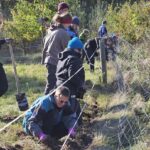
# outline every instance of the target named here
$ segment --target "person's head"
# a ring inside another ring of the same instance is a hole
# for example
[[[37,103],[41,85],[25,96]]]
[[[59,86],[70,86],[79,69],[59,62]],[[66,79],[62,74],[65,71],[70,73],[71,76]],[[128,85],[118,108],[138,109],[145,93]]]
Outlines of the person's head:
[[[63,105],[66,105],[69,99],[70,95],[70,91],[67,87],[63,86],[62,86],[58,88],[57,88],[54,95],[56,104],[58,108],[61,108],[65,106]]]
[[[69,5],[67,3],[63,2],[62,2],[58,4],[57,8],[57,12],[60,14],[64,13],[69,11]]]
[[[106,25],[107,23],[107,21],[105,20],[101,22],[103,23],[101,24]]]
[[[56,13],[53,18],[53,21],[57,23],[58,24],[62,24],[65,28],[69,27],[72,22],[72,17],[68,12],[66,13],[60,14]]]
[[[68,43],[67,48],[75,51],[78,53],[82,54],[83,44],[81,40],[77,37],[75,37],[71,39]]]
[[[80,21],[78,17],[76,16],[75,15],[72,19],[72,28],[73,26],[74,30],[78,30],[79,29]]]

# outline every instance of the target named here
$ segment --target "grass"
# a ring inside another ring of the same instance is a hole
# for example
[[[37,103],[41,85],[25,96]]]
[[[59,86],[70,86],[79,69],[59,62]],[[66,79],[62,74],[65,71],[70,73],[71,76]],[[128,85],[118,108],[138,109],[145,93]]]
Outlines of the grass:
[[[125,93],[119,93],[116,89],[113,84],[112,84],[115,78],[115,71],[114,67],[111,62],[107,64],[108,70],[108,83],[106,86],[102,83],[100,67],[98,60],[96,64],[95,73],[90,73],[88,64],[84,64],[86,73],[86,83],[87,91],[84,97],[84,101],[90,105],[94,105],[96,101],[98,107],[100,116],[95,116],[95,123],[93,124],[93,128],[95,127],[94,135],[95,135],[91,144],[89,147],[89,150],[93,150],[102,148],[109,149],[115,149],[118,143],[118,139],[116,135],[118,132],[118,120],[122,121],[122,117],[127,118],[130,123],[132,118],[137,118],[136,124],[138,121],[138,116],[135,116],[133,109],[134,104],[137,103],[140,96],[140,102],[144,100],[141,97],[141,95],[138,97],[136,94],[135,88],[130,91]],[[39,59],[39,54],[29,56],[28,54],[27,59],[20,60],[22,58],[17,58],[17,72],[19,77],[20,85],[19,91],[25,92],[30,106],[37,97],[42,96],[44,91],[46,80],[46,71],[45,66],[41,65]],[[19,111],[15,96],[16,92],[15,78],[14,78],[12,65],[8,63],[8,64],[4,65],[8,77],[9,87],[8,91],[5,95],[1,97],[0,104],[0,128],[4,126],[14,118],[23,113]],[[13,144],[22,143],[24,149],[42,149],[36,140],[32,140],[32,138],[27,136],[25,139],[21,139],[18,135],[22,132],[22,119],[20,119],[15,123],[7,128],[5,132],[0,133],[0,146],[4,146],[8,144],[13,145]],[[139,142],[131,146],[132,150],[139,149],[140,145],[144,146],[143,142],[139,140]],[[150,110],[150,103],[146,101],[146,113],[149,114]],[[146,123],[144,124],[140,121],[139,126],[143,129],[144,127],[148,129],[150,128]],[[127,63],[121,62],[125,66],[131,66]],[[150,138],[147,134],[143,137]],[[136,80],[139,79],[137,75]],[[84,110],[87,112],[90,110]],[[137,125],[133,127],[137,128]],[[4,62],[7,60],[3,60]],[[131,81],[134,82],[134,80]]]

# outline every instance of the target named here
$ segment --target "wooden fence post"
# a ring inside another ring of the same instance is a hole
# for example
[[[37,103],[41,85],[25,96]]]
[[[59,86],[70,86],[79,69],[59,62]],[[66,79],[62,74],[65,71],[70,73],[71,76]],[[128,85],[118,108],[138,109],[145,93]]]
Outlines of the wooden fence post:
[[[104,40],[102,37],[100,41],[99,40],[100,44],[99,42],[100,46],[101,58],[102,74],[102,80],[104,84],[107,84],[107,68],[106,57],[106,53],[105,49]]]

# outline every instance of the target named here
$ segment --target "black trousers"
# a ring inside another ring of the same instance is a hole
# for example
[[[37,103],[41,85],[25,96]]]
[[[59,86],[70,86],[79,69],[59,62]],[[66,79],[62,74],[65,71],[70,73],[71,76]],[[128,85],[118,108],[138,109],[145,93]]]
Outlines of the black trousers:
[[[8,83],[6,75],[2,64],[0,62],[0,96],[1,96],[7,91],[8,87]]]
[[[55,76],[56,70],[56,66],[51,64],[47,64],[46,67],[48,72],[47,79],[47,84],[46,85],[44,94],[46,95],[47,93],[48,95],[50,91],[53,90],[56,84],[56,74]]]

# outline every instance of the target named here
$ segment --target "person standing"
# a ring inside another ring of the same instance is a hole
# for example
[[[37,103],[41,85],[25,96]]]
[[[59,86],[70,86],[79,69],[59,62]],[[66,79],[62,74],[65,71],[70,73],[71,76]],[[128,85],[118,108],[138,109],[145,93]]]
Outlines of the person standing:
[[[72,18],[70,14],[68,13],[64,13],[66,14],[56,14],[54,17],[55,22],[57,22],[57,26],[53,26],[50,30],[50,32],[46,35],[44,44],[42,60],[41,64],[46,64],[47,72],[48,72],[46,88],[45,89],[45,95],[49,93],[54,87],[56,83],[56,75],[55,77],[57,63],[58,61],[58,53],[63,51],[66,47],[70,38],[67,32],[66,33],[66,28],[68,28],[68,25],[69,27],[72,21]]]
[[[57,7],[57,12],[60,14],[65,13],[69,11],[69,5],[68,4],[64,2],[60,2]]]
[[[8,83],[5,71],[3,67],[3,65],[4,64],[0,63],[0,95],[1,97],[4,93],[5,95],[5,93],[8,89]],[[2,44],[6,43],[6,40],[5,39],[1,39],[0,42],[0,48]]]
[[[98,54],[97,55],[97,50],[99,47],[99,38],[93,38],[95,39],[90,39],[86,42],[84,46],[84,50],[86,55],[86,59],[90,67],[90,72],[94,72],[95,68],[94,66],[95,62],[95,58]]]
[[[8,89],[8,82],[7,77],[5,71],[3,67],[3,65],[0,61],[0,97],[5,94]],[[8,38],[2,38],[4,39],[0,39],[0,50],[1,48],[1,47],[3,44],[11,42],[12,39]],[[3,16],[0,12],[0,33],[1,31],[1,30],[3,26]]]
[[[107,27],[106,29],[107,21],[105,20],[101,23],[103,24],[99,27],[98,32],[99,37],[102,37],[100,38],[107,36]]]
[[[79,18],[76,16],[75,15],[72,19],[72,23],[71,24],[67,29],[67,31],[71,39],[75,37],[78,37],[79,36],[78,31],[79,33],[79,28],[80,22]]]

